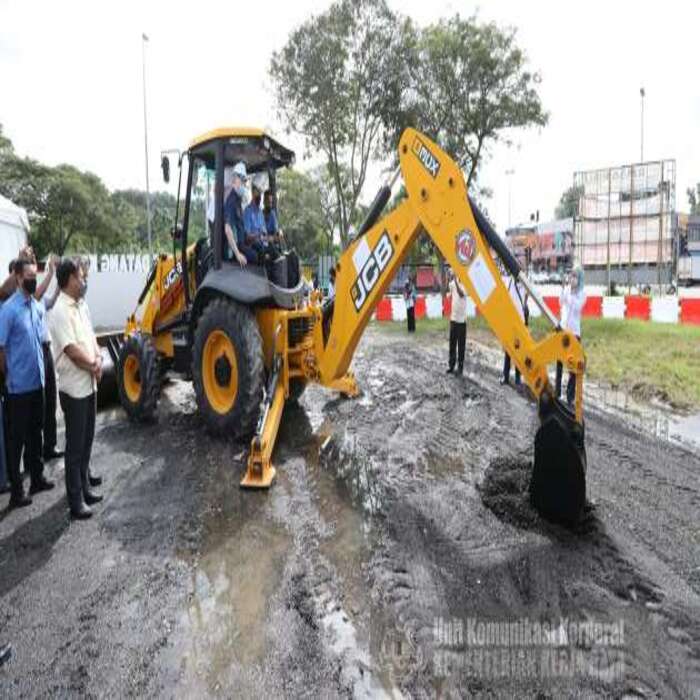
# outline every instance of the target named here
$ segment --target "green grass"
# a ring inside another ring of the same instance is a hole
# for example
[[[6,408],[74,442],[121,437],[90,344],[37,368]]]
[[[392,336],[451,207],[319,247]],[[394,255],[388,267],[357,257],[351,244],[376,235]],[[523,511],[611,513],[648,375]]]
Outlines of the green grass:
[[[646,400],[657,398],[680,408],[691,409],[700,407],[700,327],[627,320],[597,319],[583,319],[582,338],[588,361],[587,376],[596,381],[625,389],[638,398]],[[468,320],[468,337],[496,347],[499,343],[482,317]],[[416,334],[420,336],[446,336],[449,324],[448,319],[419,319],[416,323]],[[536,339],[542,338],[548,330],[548,323],[542,318],[532,319],[530,330]],[[375,324],[383,331],[389,333],[405,333],[406,322],[386,322]]]

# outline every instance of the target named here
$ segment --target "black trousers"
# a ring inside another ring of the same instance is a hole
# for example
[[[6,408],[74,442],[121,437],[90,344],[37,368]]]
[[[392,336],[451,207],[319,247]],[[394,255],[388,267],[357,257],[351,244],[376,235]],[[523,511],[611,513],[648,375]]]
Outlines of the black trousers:
[[[44,417],[44,399],[43,388],[33,391],[16,394],[9,393],[7,397],[8,419],[8,473],[13,497],[21,497],[23,493],[23,485],[20,474],[20,465],[23,454],[25,471],[29,471],[31,484],[38,484],[43,478],[42,443],[43,445],[42,432]]]
[[[408,332],[415,332],[415,307],[407,307],[407,326]]]
[[[510,380],[511,359],[508,353],[505,353],[504,360],[503,371],[503,375],[504,381],[509,382]],[[520,371],[516,365],[515,372],[515,380],[516,384],[521,384],[521,375]]]
[[[449,344],[449,369],[453,370],[456,362],[459,371],[463,371],[466,337],[466,323],[461,323],[450,321]]]
[[[573,404],[575,399],[576,383],[576,375],[573,373],[569,373],[566,394],[568,404]],[[555,389],[557,398],[561,396],[562,379],[563,371],[563,363],[557,362],[556,369],[556,385]],[[576,337],[580,342],[580,335]]]
[[[94,392],[87,397],[78,399],[74,398],[63,392],[59,392],[60,404],[64,415],[66,440],[65,451],[65,479],[68,502],[72,511],[81,507],[85,493],[89,491],[89,464],[95,429],[96,403],[96,396]]]
[[[49,344],[44,344],[45,385],[44,390],[44,412],[43,435],[43,455],[51,454],[56,449],[57,439],[56,413],[57,405],[57,392],[56,377],[52,352]]]

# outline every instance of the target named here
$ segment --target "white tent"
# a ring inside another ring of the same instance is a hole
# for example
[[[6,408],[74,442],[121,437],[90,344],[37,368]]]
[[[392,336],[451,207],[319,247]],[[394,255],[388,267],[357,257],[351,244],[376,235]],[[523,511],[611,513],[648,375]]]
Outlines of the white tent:
[[[16,257],[19,250],[27,244],[27,237],[29,230],[29,223],[26,211],[0,194],[0,280],[4,279],[10,261]]]

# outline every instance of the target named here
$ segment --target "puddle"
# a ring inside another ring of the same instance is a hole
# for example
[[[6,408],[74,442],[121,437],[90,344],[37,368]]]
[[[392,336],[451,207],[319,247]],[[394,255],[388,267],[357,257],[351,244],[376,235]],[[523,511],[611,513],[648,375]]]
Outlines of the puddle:
[[[638,402],[623,390],[604,387],[589,382],[585,391],[586,402],[622,420],[640,431],[664,441],[680,444],[696,452],[700,452],[700,414],[685,415],[675,412],[667,406],[642,403]]]
[[[262,500],[254,507],[247,507],[242,501],[228,504],[208,517],[205,526],[206,533],[203,550],[192,563],[192,591],[182,621],[186,633],[184,647],[180,651],[183,669],[211,689],[236,666],[244,667],[261,663],[265,654],[265,624],[268,603],[278,587],[291,539],[284,529],[269,525],[269,519],[259,512]]]

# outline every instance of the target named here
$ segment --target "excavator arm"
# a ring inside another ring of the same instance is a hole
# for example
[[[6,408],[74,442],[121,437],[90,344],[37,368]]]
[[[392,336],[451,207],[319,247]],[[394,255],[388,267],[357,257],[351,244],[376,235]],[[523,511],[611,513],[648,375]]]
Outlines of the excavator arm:
[[[248,470],[242,486],[268,487],[275,473],[270,460],[293,366],[308,379],[351,396],[359,392],[349,367],[358,344],[379,302],[419,234],[424,230],[436,245],[519,370],[538,401],[540,426],[535,437],[534,462],[530,488],[530,500],[545,516],[568,523],[577,521],[584,510],[586,493],[582,382],[586,356],[574,334],[561,329],[558,321],[522,273],[516,260],[469,197],[462,171],[449,155],[417,130],[406,129],[399,143],[399,169],[391,183],[381,188],[357,236],[340,257],[336,265],[336,292],[331,307],[312,302],[308,310],[314,321],[309,339],[291,349],[282,323],[277,327],[271,347],[275,357],[273,365],[281,368],[268,390],[263,416],[251,446]],[[552,332],[538,343],[531,336],[511,298],[493,256],[499,257],[506,270],[526,287],[535,303],[552,325]],[[548,366],[559,361],[577,377],[576,405],[574,414],[555,397],[549,379]],[[408,196],[394,210],[381,217],[399,173],[402,177]]]
[[[429,139],[414,129],[406,129],[399,143],[400,170],[408,196],[392,212],[377,220],[390,195],[391,186],[382,188],[359,235],[343,253],[336,266],[336,292],[332,320],[326,343],[322,343],[320,323],[316,328],[317,361],[320,383],[329,386],[337,385],[345,377],[357,345],[376,307],[420,232],[425,231],[442,254],[521,373],[538,402],[541,424],[535,439],[534,465],[530,491],[532,501],[543,513],[557,520],[571,522],[579,519],[585,504],[585,458],[582,383],[586,360],[581,344],[573,334],[561,328],[558,321],[522,273],[516,260],[469,197],[462,172],[452,158]],[[494,253],[500,258],[506,270],[525,285],[531,297],[552,324],[552,332],[539,342],[534,340],[512,300],[494,259]],[[548,366],[560,361],[578,379],[574,414],[556,398],[549,379]]]

